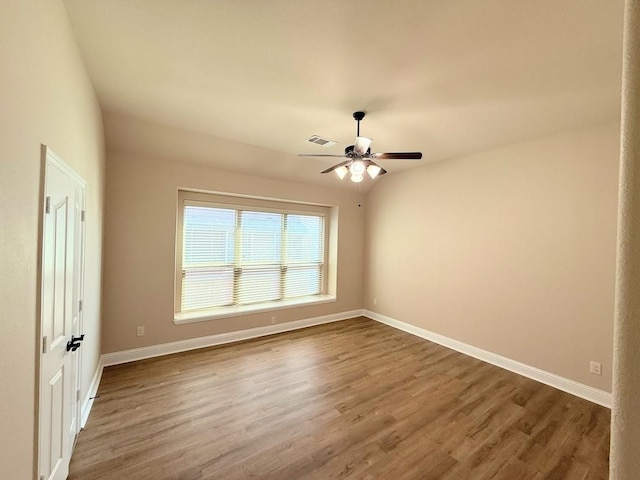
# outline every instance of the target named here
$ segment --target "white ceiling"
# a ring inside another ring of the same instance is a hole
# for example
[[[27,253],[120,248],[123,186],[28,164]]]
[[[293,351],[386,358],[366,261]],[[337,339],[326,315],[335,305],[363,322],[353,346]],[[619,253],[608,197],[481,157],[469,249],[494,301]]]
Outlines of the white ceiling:
[[[368,113],[361,125],[361,134],[373,138],[372,151],[423,151],[422,161],[380,161],[389,172],[484,150],[565,130],[617,119],[620,112],[623,0],[324,0],[64,0],[75,34],[106,118],[108,149],[153,150],[152,139],[166,138],[168,130],[194,142],[182,157],[228,169],[314,182],[321,181],[319,171],[332,165],[331,159],[297,158],[295,153],[340,153],[353,142],[356,126],[351,112],[362,109]],[[304,142],[313,133],[339,142],[329,149]],[[237,146],[237,151],[263,152],[239,159],[227,154]],[[133,135],[136,126],[146,132],[157,127],[157,135]],[[235,142],[262,148],[246,150]]]

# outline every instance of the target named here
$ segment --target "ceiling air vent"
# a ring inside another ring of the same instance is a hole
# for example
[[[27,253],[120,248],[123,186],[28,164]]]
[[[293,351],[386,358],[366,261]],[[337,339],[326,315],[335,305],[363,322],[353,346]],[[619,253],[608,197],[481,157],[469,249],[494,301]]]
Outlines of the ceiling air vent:
[[[324,147],[328,147],[336,144],[337,142],[321,137],[317,135],[313,135],[306,140],[310,143],[316,144]]]

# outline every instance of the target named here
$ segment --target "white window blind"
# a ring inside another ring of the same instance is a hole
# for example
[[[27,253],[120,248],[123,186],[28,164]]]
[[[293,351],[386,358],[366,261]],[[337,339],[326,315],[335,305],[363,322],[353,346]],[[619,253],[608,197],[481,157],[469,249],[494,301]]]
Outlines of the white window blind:
[[[320,214],[294,213],[218,205],[192,204],[184,202],[182,213],[182,237],[180,297],[180,311],[185,312],[197,310],[257,304],[323,294],[325,217]]]

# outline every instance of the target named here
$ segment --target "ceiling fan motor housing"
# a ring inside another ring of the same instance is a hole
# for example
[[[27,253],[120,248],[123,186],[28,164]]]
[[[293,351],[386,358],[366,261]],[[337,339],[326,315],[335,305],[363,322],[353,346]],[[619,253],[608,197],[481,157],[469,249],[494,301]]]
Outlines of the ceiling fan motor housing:
[[[345,156],[354,157],[358,156],[358,155],[354,153],[354,145],[350,145],[345,148]],[[371,151],[370,147],[365,154],[362,156],[366,156],[370,155]]]

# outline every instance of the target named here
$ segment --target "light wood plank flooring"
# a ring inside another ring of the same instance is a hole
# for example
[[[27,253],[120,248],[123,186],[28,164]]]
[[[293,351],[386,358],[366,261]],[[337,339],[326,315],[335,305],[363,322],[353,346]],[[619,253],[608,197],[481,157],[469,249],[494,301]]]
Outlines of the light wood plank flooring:
[[[254,340],[106,368],[86,429],[80,433],[71,465],[70,479],[183,479],[272,479],[276,480],[379,479],[536,479],[607,479],[610,413],[607,409],[373,321],[359,318]]]

